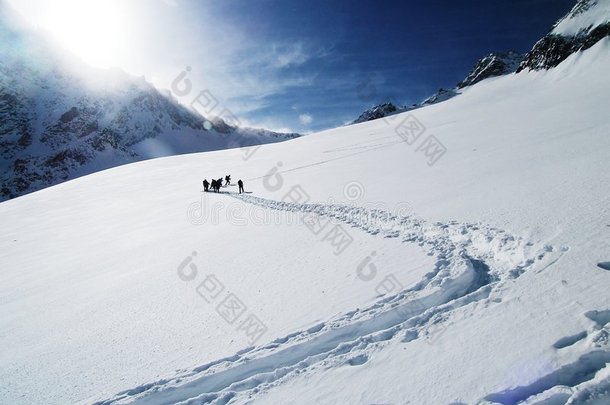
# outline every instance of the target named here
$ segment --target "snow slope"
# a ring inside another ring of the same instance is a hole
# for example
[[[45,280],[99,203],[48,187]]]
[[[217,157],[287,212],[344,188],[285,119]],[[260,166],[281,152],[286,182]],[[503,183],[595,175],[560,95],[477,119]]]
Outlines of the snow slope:
[[[120,403],[386,403],[399,404],[498,403],[502,404],[609,403],[610,272],[602,265],[610,260],[610,172],[607,167],[610,44],[607,38],[586,51],[572,55],[555,69],[490,79],[465,89],[461,97],[390,118],[344,127],[277,144],[148,160],[103,171],[0,203],[0,346],[0,400],[9,404]],[[237,195],[233,186],[219,194],[201,193],[201,179],[227,175],[245,180],[246,195]],[[430,146],[433,134],[447,152]]]
[[[0,1],[0,200],[11,198],[103,169],[145,159],[176,154],[215,150],[274,142],[294,138],[299,134],[282,134],[265,130],[239,127],[239,119],[230,112],[214,104],[214,95],[201,89],[187,91],[183,81],[175,82],[180,94],[164,94],[143,78],[135,78],[117,69],[94,69],[29,27],[19,25],[9,6]],[[178,103],[174,96],[179,96],[191,105],[191,110]]]
[[[551,32],[553,34],[567,36],[574,36],[584,31],[589,32],[593,29],[603,24],[607,23],[610,19],[610,1],[606,0],[580,0],[576,6],[563,18],[556,23]]]

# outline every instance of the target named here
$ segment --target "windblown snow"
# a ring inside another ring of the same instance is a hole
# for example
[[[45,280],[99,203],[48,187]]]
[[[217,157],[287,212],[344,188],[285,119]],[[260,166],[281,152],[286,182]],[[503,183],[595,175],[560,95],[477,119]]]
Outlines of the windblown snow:
[[[562,19],[553,27],[552,34],[571,36],[579,34],[583,29],[588,32],[602,24],[607,23],[610,19],[610,0],[581,0],[573,9],[569,14]]]
[[[602,266],[610,261],[610,172],[609,168],[610,40],[606,38],[588,50],[574,54],[556,68],[489,79],[463,90],[461,97],[387,118],[335,129],[276,144],[154,159],[102,171],[0,204],[0,346],[0,397],[3,403],[192,404],[281,404],[608,404],[610,400],[610,272]],[[245,182],[245,195],[233,185],[219,193],[202,193],[201,181],[230,175]]]

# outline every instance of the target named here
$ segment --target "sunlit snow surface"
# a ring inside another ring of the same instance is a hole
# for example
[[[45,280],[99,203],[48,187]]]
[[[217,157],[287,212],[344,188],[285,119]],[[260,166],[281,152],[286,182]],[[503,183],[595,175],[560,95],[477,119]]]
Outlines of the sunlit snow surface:
[[[529,72],[483,81],[449,101],[382,120],[340,128],[273,145],[155,159],[103,171],[0,204],[0,402],[13,404],[116,403],[331,403],[335,404],[562,403],[609,403],[610,273],[597,265],[610,261],[610,176],[609,163],[610,43],[607,39],[549,71]],[[236,185],[223,188],[221,194],[202,193],[201,180],[226,176],[244,180],[247,194],[238,195]],[[263,332],[249,337],[247,322],[259,322]],[[225,311],[228,301],[236,305],[233,315]]]

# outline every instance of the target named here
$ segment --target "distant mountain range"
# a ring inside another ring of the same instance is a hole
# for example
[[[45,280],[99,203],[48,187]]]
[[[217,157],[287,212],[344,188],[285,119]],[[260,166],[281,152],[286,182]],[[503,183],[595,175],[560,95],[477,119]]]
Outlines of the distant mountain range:
[[[489,78],[520,72],[524,70],[536,70],[549,69],[556,66],[572,54],[589,48],[602,39],[610,35],[610,0],[579,0],[568,14],[555,23],[551,31],[536,43],[530,52],[523,54],[512,51],[500,53],[492,53],[480,59],[474,66],[467,76],[452,89],[439,89],[436,93],[419,103],[408,106],[397,106],[389,102],[374,106],[366,110],[355,120],[349,124],[364,122],[438,103],[449,99],[459,94],[461,90]]]
[[[77,177],[118,165],[155,157],[184,153],[207,151],[282,141],[300,136],[293,133],[286,134],[257,129],[241,128],[231,125],[219,118],[206,118],[180,104],[169,94],[163,94],[142,78],[134,78],[119,70],[103,70],[90,67],[32,31],[14,24],[17,18],[5,4],[0,2],[0,170],[0,201],[12,198]]]
[[[364,122],[415,109],[445,101],[459,94],[460,90],[464,88],[475,84],[485,79],[492,77],[499,76],[515,72],[519,66],[525,55],[511,51],[504,53],[492,53],[480,59],[474,66],[466,78],[457,84],[455,88],[451,89],[447,89],[441,88],[435,93],[421,102],[410,106],[397,106],[390,102],[384,103],[370,108],[363,112],[357,119],[349,124],[354,124]]]

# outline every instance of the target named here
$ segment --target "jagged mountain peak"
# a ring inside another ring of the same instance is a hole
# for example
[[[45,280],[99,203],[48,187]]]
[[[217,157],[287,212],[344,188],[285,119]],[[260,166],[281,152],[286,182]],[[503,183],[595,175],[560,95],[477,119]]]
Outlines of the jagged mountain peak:
[[[480,59],[473,68],[466,78],[457,85],[458,88],[463,88],[472,85],[490,77],[499,76],[515,72],[519,66],[525,55],[514,51],[507,51],[509,52],[495,53],[491,53]]]
[[[553,26],[551,33],[565,36],[574,35],[585,32],[589,32],[599,26],[610,21],[610,0],[579,0],[573,8]]]
[[[439,103],[447,100],[459,94],[453,89],[447,89],[441,88],[431,96],[425,99],[420,103],[415,105],[414,107],[418,107],[430,105]]]
[[[610,36],[610,0],[579,0],[571,10],[555,24],[549,33],[537,42],[521,63],[516,72],[526,69],[533,70],[549,69],[558,65],[573,53],[588,49],[604,38]]]
[[[354,124],[374,120],[399,113],[435,104],[448,100],[459,94],[459,90],[488,78],[507,74],[515,72],[524,56],[525,55],[512,51],[498,52],[489,54],[479,60],[465,79],[458,83],[456,87],[451,89],[441,88],[436,92],[422,101],[408,106],[397,106],[390,102],[386,102],[372,107],[363,112],[357,119],[349,124]]]
[[[407,107],[397,107],[389,103],[380,104],[365,111],[352,124],[371,120],[441,102],[449,99],[459,94],[460,89],[473,85],[485,79],[521,71],[525,69],[537,70],[555,67],[573,53],[579,51],[588,49],[600,40],[610,35],[610,0],[579,0],[567,14],[555,23],[551,31],[536,43],[532,50],[525,55],[515,51],[496,52],[486,55],[477,62],[465,79],[458,83],[455,89],[441,89],[433,95],[421,102]]]
[[[382,118],[395,113],[399,110],[394,104],[390,102],[386,102],[372,107],[363,112],[358,118],[351,123],[352,124],[360,123],[373,120],[375,119]]]

